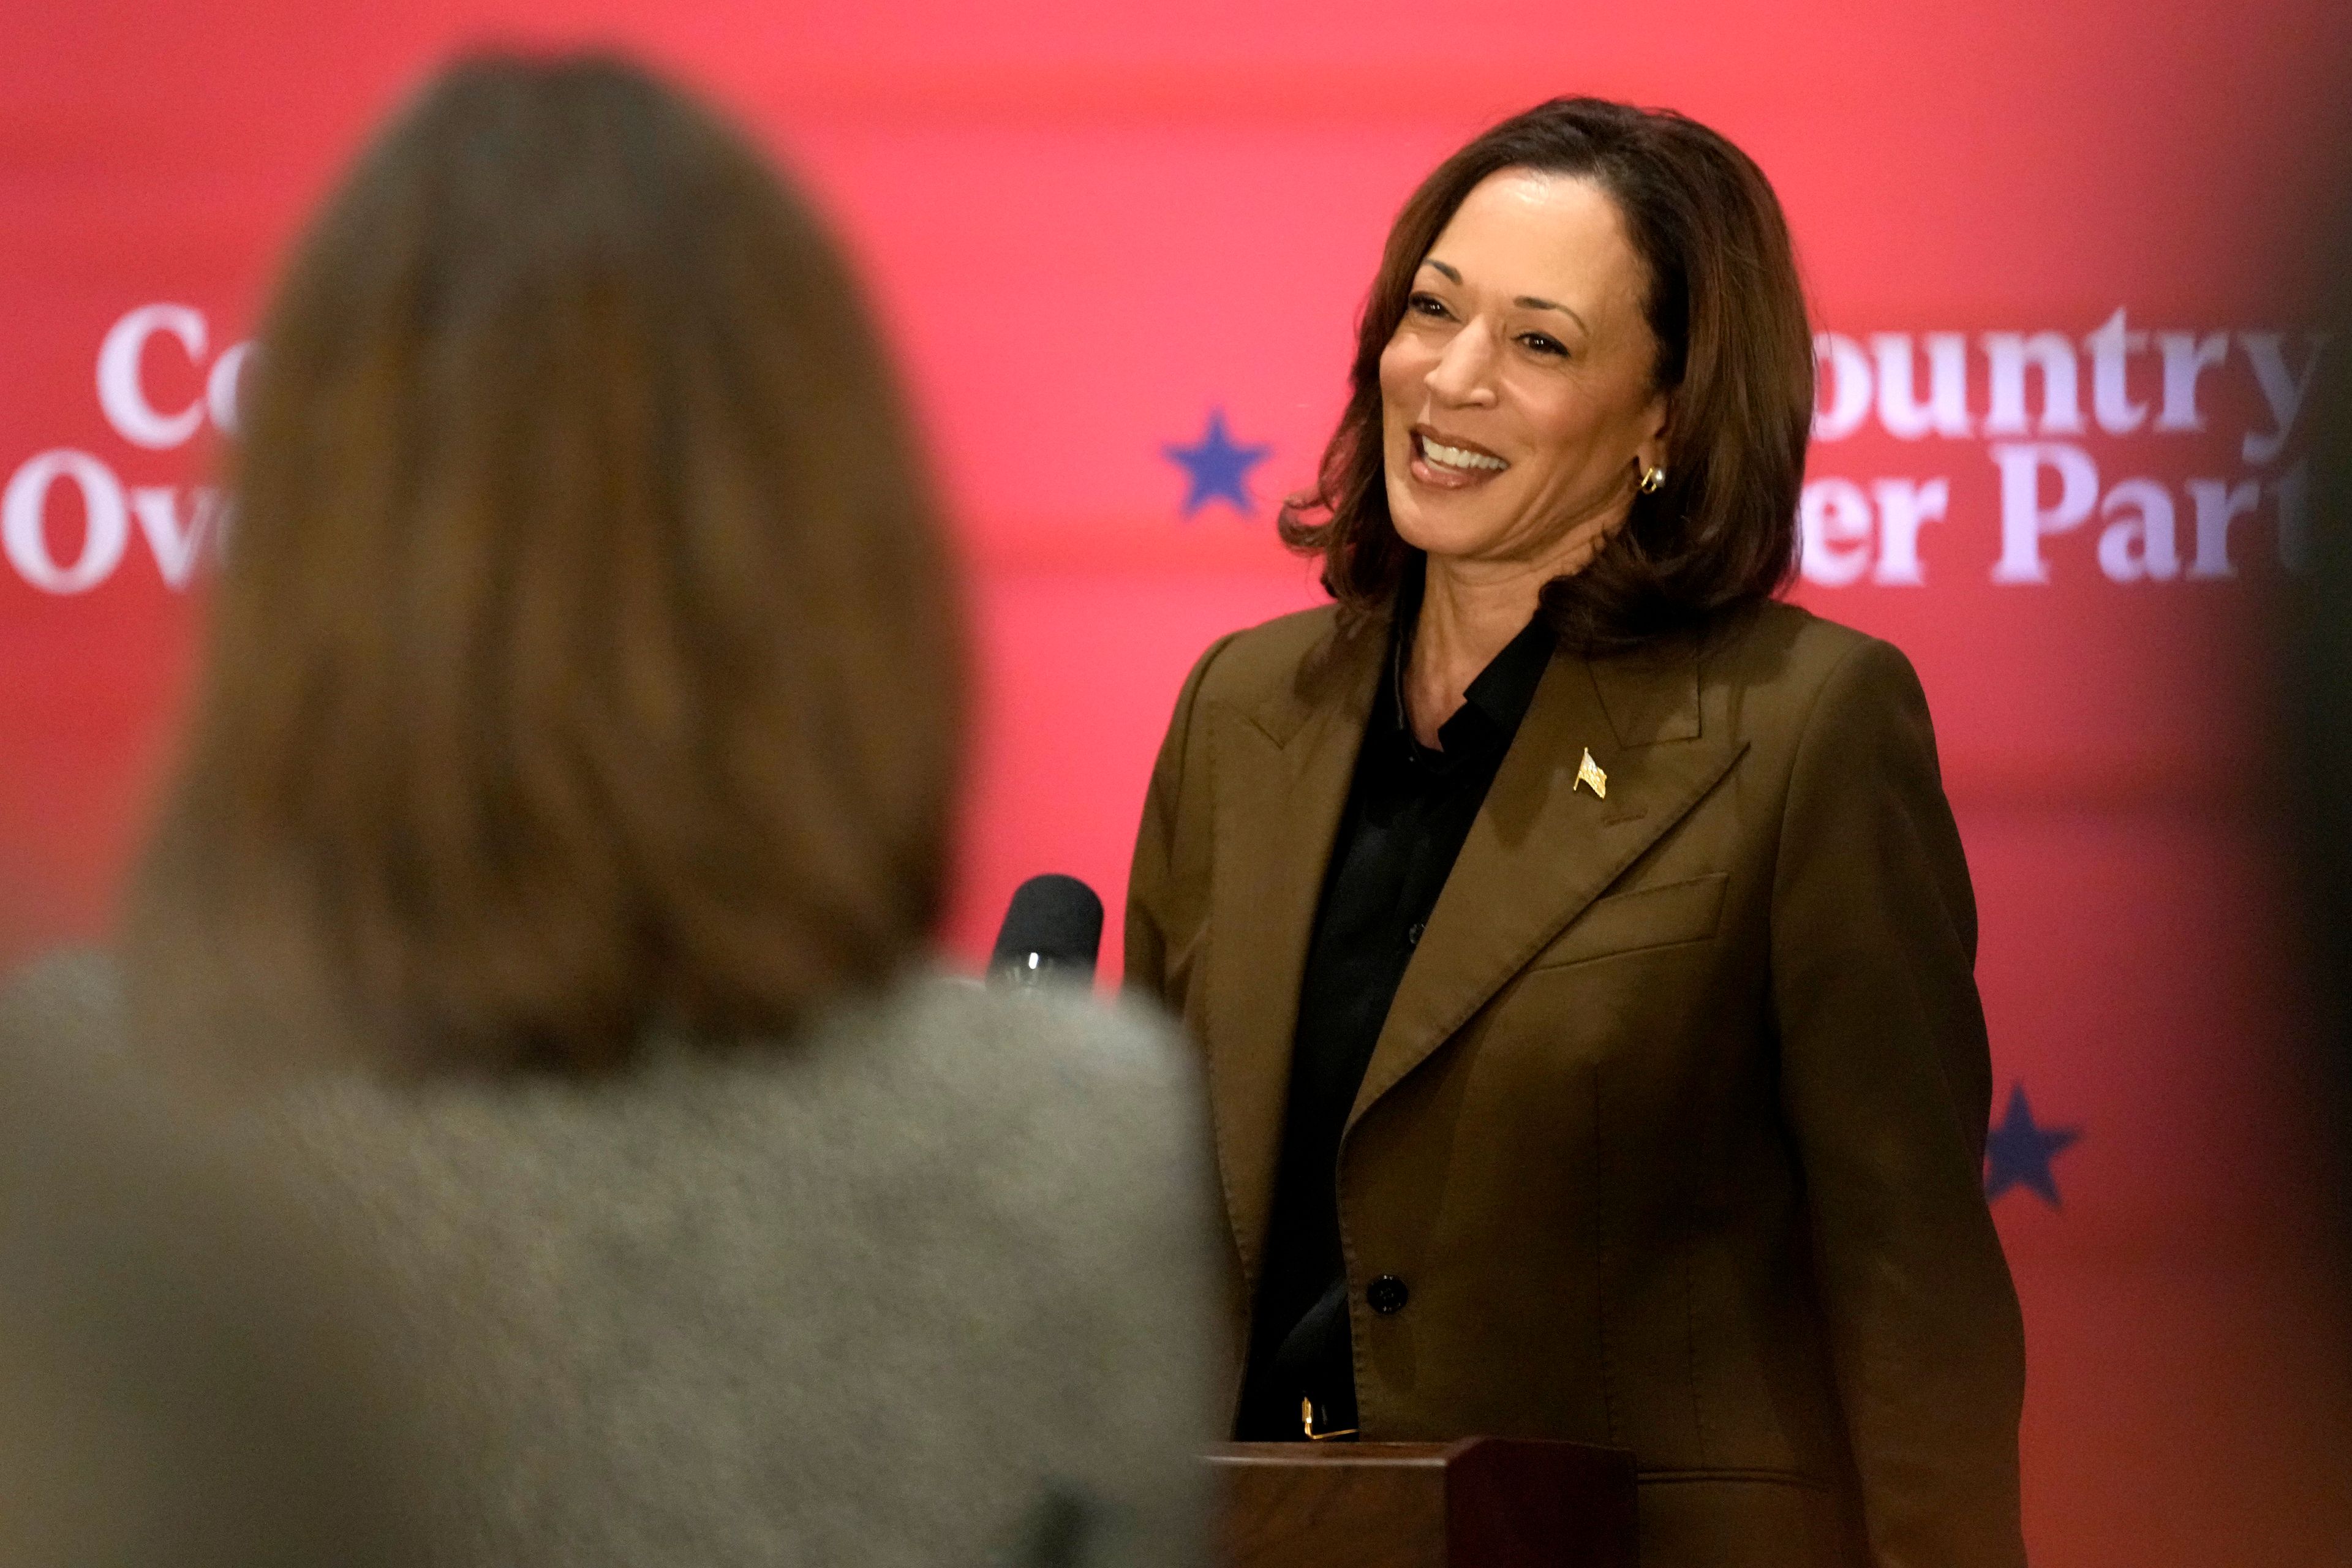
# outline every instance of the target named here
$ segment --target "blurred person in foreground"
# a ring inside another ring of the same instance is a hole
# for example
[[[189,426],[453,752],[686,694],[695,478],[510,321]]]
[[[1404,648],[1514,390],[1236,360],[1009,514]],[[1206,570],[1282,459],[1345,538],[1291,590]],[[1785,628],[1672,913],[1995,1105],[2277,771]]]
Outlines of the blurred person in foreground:
[[[1127,926],[1127,975],[1184,1016],[1205,1045],[1238,1276],[1230,1321],[1248,1357],[1234,1418],[1242,1437],[1439,1439],[1485,1433],[1615,1444],[1637,1459],[1642,1559],[1653,1568],[2021,1565],[2018,1453],[2024,1357],[2019,1308],[1980,1184],[1992,1076],[1974,970],[1977,911],[1919,679],[1898,649],[1784,603],[1812,401],[1811,339],[1787,223],[1763,171],[1721,135],[1679,114],[1563,98],[1503,121],[1442,163],[1403,205],[1360,321],[1349,399],[1313,493],[1285,514],[1286,540],[1319,558],[1334,605],[1232,635],[1204,653],[1179,698],[1138,832]]]
[[[55,958],[0,995],[0,1563],[88,1568],[405,1568],[419,1559],[411,1483],[418,1459],[404,1405],[367,1343],[373,1303],[365,1281],[305,1219],[295,1196],[138,1075],[108,1042],[119,1035],[114,973],[89,954]]]
[[[396,1353],[443,1435],[435,1474],[436,1561],[491,1564],[1189,1563],[1202,1544],[1211,1250],[1192,1073],[1159,1024],[1078,1001],[1001,994],[929,974],[967,688],[952,569],[882,354],[841,260],[805,208],[736,134],[625,64],[485,57],[452,68],[362,158],[303,241],[262,329],[233,476],[238,520],[215,600],[200,708],[137,886],[123,952],[133,1031],[183,1057],[238,1060],[282,1079],[266,1096],[316,1172],[321,1210],[350,1221],[395,1278]]]
[[[2352,208],[2343,195],[2352,163],[2340,135],[2326,167],[2336,178],[2326,199],[2313,203],[2312,231],[2281,258],[2300,260],[2303,248],[2323,259],[2317,320],[2322,346],[2308,404],[2312,510],[2307,556],[2273,606],[2273,628],[2280,676],[2274,736],[2280,770],[2281,845],[2299,895],[2293,931],[2315,1019],[2306,1037],[2294,1040],[2284,1062],[2317,1154],[2308,1167],[2315,1241],[2307,1262],[2315,1262],[2326,1331],[2312,1343],[2274,1347],[2307,1405],[2341,1418],[2352,1386]],[[2336,1560],[2352,1561],[2352,1468],[2337,1453],[2329,1494],[2304,1510],[2306,1518],[2333,1521],[2339,1542]],[[2290,1405],[2273,1411],[2283,1425],[2308,1418]]]

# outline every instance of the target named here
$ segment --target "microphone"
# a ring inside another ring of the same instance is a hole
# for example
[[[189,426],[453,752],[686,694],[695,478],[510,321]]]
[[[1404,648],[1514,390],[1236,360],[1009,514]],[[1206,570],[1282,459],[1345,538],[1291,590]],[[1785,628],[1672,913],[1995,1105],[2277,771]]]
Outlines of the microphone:
[[[1045,874],[1024,880],[1013,892],[989,962],[988,976],[996,983],[1027,986],[1051,982],[1090,985],[1094,975],[1105,911],[1099,897],[1081,879],[1060,874]]]

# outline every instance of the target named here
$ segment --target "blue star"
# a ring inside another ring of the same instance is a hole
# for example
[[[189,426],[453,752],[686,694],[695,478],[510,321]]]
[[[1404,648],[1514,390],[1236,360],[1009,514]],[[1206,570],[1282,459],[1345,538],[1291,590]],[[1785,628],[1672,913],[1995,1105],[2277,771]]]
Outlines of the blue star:
[[[1246,515],[1254,509],[1247,484],[1248,470],[1271,454],[1269,446],[1236,446],[1229,435],[1222,408],[1210,411],[1204,435],[1195,446],[1165,445],[1162,449],[1164,455],[1185,468],[1190,482],[1181,514],[1188,519],[1211,500],[1223,499]]]
[[[2050,1167],[2053,1157],[2074,1142],[2081,1135],[2079,1128],[2037,1126],[2021,1083],[2013,1085],[2004,1117],[1989,1133],[1986,1146],[1987,1168],[1985,1189],[1988,1201],[1998,1198],[2012,1185],[2024,1184],[2054,1208],[2060,1206],[2060,1196]]]

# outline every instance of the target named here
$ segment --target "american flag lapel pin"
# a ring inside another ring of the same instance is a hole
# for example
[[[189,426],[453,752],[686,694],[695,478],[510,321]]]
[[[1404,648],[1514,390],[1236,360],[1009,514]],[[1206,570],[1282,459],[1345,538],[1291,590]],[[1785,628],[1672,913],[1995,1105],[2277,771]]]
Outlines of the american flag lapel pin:
[[[1588,747],[1582,751],[1581,761],[1571,791],[1579,785],[1589,786],[1597,798],[1605,798],[1607,787],[1607,774],[1596,763]]]

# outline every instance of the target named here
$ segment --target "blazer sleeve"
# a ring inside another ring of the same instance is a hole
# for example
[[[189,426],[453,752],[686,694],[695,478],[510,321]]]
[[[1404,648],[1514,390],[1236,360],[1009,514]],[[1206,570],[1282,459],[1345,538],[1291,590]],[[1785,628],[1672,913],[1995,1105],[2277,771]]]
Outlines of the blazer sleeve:
[[[2021,1567],[2017,1437],[2024,1380],[2019,1305],[1982,1190],[1982,1160],[1992,1089],[1985,1025],[1974,978],[1977,916],[1963,851],[1942,786],[1926,699],[1908,660],[1889,644],[1866,640],[1844,657],[1822,687],[1798,742],[1774,874],[1770,960],[1782,1065],[1781,1097],[1806,1181],[1818,1279],[1874,1561],[1882,1568]]]
[[[1123,984],[1158,1002],[1171,1014],[1181,1014],[1183,1003],[1169,957],[1176,897],[1175,839],[1186,786],[1188,760],[1195,750],[1194,712],[1200,690],[1211,666],[1238,633],[1221,637],[1198,658],[1181,690],[1150,780],[1130,867],[1124,931]],[[1194,786],[1208,788],[1204,776]]]

